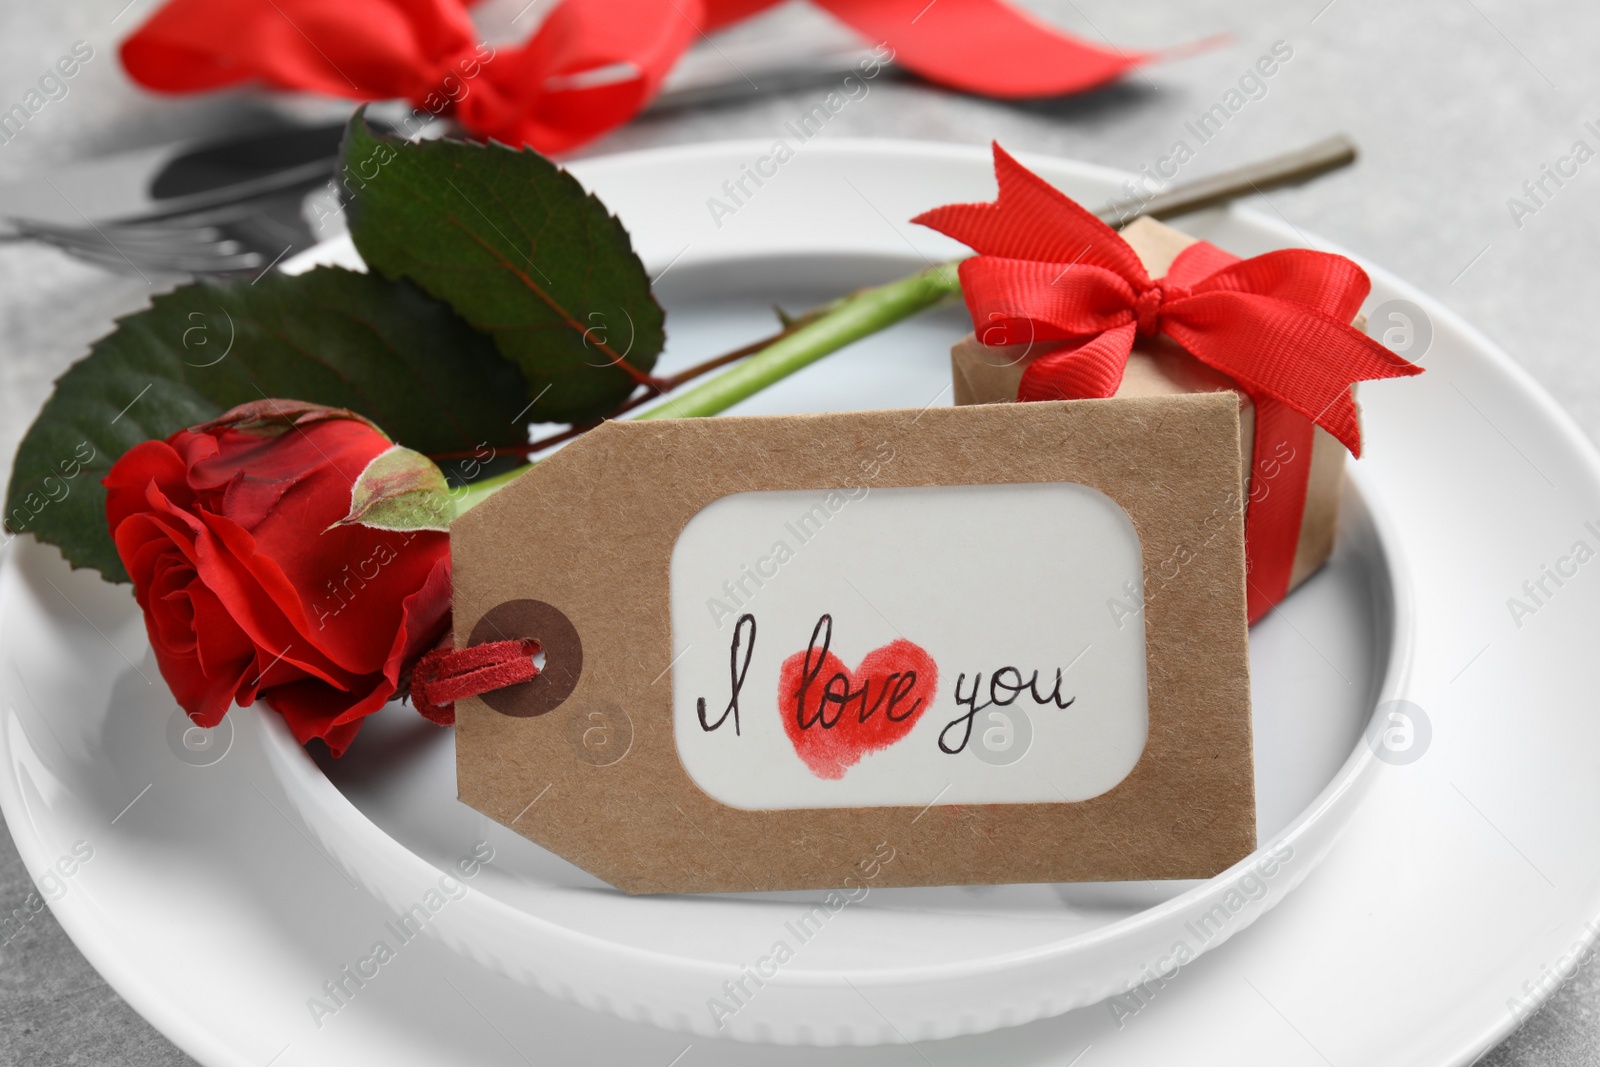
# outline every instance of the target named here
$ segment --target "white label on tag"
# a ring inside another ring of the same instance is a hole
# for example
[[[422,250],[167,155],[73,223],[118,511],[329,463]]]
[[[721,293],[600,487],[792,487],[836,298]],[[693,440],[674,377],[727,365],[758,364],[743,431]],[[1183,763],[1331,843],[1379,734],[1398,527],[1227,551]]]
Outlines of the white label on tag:
[[[1079,801],[1104,793],[1126,777],[1140,758],[1148,729],[1141,548],[1127,513],[1100,491],[1067,482],[738,493],[715,500],[687,522],[673,549],[670,579],[674,729],[679,758],[697,786],[724,805],[752,809]]]

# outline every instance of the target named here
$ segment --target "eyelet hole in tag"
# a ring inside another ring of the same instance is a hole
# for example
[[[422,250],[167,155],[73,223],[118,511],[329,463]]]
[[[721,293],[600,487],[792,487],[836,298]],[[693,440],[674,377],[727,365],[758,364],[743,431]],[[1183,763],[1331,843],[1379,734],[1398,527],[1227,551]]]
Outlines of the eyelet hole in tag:
[[[550,712],[567,700],[577,686],[583,668],[583,645],[577,630],[565,614],[551,604],[539,600],[519,599],[501,603],[485,614],[474,628],[468,642],[469,646],[494,641],[532,638],[540,643],[540,652],[533,657],[541,672],[533,680],[482,694],[481,699],[493,710],[511,717],[534,717]]]

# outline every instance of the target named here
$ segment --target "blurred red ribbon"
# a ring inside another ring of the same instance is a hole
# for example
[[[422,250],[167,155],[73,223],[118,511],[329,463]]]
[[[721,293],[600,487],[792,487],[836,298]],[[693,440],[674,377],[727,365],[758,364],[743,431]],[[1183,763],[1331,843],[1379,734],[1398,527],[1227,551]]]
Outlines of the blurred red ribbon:
[[[970,246],[980,254],[961,263],[959,273],[966,304],[987,345],[1045,341],[1055,349],[1029,363],[1019,387],[1018,400],[1106,398],[1115,394],[1136,338],[1166,335],[1200,361],[1231,378],[1255,404],[1256,428],[1252,469],[1258,474],[1286,442],[1303,461],[1288,468],[1290,481],[1249,501],[1245,539],[1250,560],[1249,616],[1252,623],[1286,595],[1298,542],[1314,428],[1319,425],[1359,457],[1361,444],[1357,410],[1350,390],[1355,382],[1413,375],[1422,371],[1350,325],[1371,287],[1365,271],[1345,257],[1307,249],[1286,249],[1243,260],[1202,241],[1183,249],[1162,279],[1151,280],[1136,253],[1116,231],[994,146],[999,195],[994,203],[941,206],[914,219]]]
[[[405,99],[436,114],[451,112],[471,133],[551,153],[573,148],[627,121],[653,97],[678,57],[700,36],[773,6],[778,0],[561,0],[524,44],[497,48],[481,44],[462,0],[171,0],[121,45],[122,64],[137,83],[165,93],[202,91],[249,83],[365,100]],[[1153,54],[1100,48],[1067,35],[998,0],[814,0],[818,5],[868,39],[892,48],[895,61],[927,79],[956,89],[1004,98],[1056,96],[1107,84]]]

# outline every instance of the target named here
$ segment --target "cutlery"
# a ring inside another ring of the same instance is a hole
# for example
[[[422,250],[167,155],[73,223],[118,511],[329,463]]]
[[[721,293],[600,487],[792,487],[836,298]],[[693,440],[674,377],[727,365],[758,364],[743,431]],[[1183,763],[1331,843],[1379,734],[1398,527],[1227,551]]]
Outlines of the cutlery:
[[[151,176],[145,196],[167,207],[141,217],[95,222],[81,209],[75,221],[35,216],[10,218],[11,233],[0,233],[0,240],[34,240],[115,271],[222,274],[261,270],[314,241],[300,210],[305,193],[327,179],[327,171],[312,168],[331,165],[331,156],[318,163],[309,158],[336,140],[343,123],[203,145],[171,156]],[[1169,218],[1310,179],[1354,162],[1357,148],[1347,136],[1337,135],[1308,146],[1141,197],[1112,202],[1098,212],[1102,220],[1119,227],[1139,216]],[[262,166],[274,162],[282,164],[263,173]]]
[[[266,130],[238,136],[145,148],[49,170],[0,188],[0,209],[10,226],[0,230],[0,239],[42,239],[43,223],[61,227],[88,227],[169,218],[292,191],[308,192],[334,175],[346,119],[306,125],[289,121]],[[748,75],[717,55],[688,57],[647,111],[663,112],[737,101],[748,97],[842,79],[864,62],[879,62],[870,50],[832,50],[809,55],[767,58],[758,67],[746,56]],[[381,120],[381,108],[370,112],[374,124],[398,131],[398,124]]]

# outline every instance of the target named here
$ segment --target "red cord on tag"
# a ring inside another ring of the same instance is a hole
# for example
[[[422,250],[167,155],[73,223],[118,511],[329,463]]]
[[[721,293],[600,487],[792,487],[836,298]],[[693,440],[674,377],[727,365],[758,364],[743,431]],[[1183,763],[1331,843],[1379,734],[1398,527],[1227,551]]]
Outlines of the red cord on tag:
[[[418,712],[431,721],[443,726],[455,724],[454,701],[533,680],[541,671],[532,658],[542,649],[537,639],[490,641],[461,650],[437,649],[422,657],[414,670],[411,682],[411,699]]]

